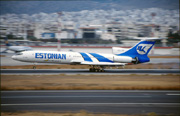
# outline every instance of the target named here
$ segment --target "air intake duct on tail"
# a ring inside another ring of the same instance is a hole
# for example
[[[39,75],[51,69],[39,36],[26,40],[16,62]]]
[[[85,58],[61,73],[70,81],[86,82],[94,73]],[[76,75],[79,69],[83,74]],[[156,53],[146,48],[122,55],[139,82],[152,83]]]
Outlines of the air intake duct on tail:
[[[114,56],[113,59],[114,62],[127,63],[132,63],[133,62],[133,58],[126,56]]]

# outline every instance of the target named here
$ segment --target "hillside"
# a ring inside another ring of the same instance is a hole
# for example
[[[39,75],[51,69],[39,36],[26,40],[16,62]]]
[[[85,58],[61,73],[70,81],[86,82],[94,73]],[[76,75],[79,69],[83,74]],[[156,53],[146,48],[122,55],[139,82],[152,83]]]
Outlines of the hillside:
[[[101,9],[105,10],[114,9],[118,10],[137,9],[147,8],[156,7],[166,9],[179,9],[179,0],[127,0],[129,1],[125,0],[73,0],[71,1],[0,1],[0,14],[14,13],[17,14],[32,14],[41,12],[50,13],[61,11],[71,11],[92,10],[97,10]]]

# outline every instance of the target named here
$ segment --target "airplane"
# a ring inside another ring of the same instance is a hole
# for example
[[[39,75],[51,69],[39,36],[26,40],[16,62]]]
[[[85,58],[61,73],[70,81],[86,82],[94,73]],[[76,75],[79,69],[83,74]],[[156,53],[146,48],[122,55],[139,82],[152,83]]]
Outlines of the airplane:
[[[5,38],[5,43],[7,48],[1,53],[4,53],[8,50],[14,51],[15,53],[25,51],[34,50],[30,47],[26,46],[13,46],[10,44],[9,43],[7,38]]]
[[[123,67],[127,64],[136,64],[148,62],[151,60],[148,58],[148,54],[154,45],[157,38],[152,38],[150,39],[146,39],[142,40],[139,42],[134,46],[126,51],[119,54],[113,54],[95,53],[77,52],[73,52],[67,51],[69,52],[63,51],[27,51],[21,52],[17,54],[12,56],[12,59],[25,62],[38,63],[48,63],[67,64],[72,64],[77,65],[75,64],[84,65],[88,65],[90,66],[89,71],[92,72],[104,72],[104,69],[108,67],[113,67],[123,66]]]

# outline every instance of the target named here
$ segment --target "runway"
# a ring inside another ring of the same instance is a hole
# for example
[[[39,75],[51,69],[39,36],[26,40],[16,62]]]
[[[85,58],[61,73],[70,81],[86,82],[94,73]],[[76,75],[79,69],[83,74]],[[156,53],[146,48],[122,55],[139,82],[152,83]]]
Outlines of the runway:
[[[39,111],[62,112],[66,112],[70,111],[73,112],[77,112],[81,110],[87,110],[88,112],[101,113],[107,113],[128,114],[146,114],[150,112],[154,112],[158,114],[169,114],[180,115],[180,91],[158,91],[136,90],[59,90],[49,91],[45,90],[39,91],[1,91],[1,111]]]
[[[180,74],[180,70],[178,69],[105,69],[105,72],[89,72],[89,70],[87,69],[1,69],[1,74],[19,74],[17,75],[22,74],[105,74],[103,75],[112,74]]]

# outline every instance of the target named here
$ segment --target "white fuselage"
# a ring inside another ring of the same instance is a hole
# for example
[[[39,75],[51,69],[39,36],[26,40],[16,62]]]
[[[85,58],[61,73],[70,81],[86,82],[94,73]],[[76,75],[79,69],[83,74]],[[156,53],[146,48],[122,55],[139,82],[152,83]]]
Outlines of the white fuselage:
[[[90,53],[72,52],[66,52],[60,51],[62,52],[54,51],[24,51],[26,52],[22,52],[11,57],[15,60],[17,60],[25,62],[43,63],[50,63],[67,64],[73,64],[78,63],[76,64],[99,65],[104,65],[108,64],[113,65],[122,65],[122,63],[128,63],[132,62],[132,58],[127,56],[117,56],[113,54],[106,54]]]

